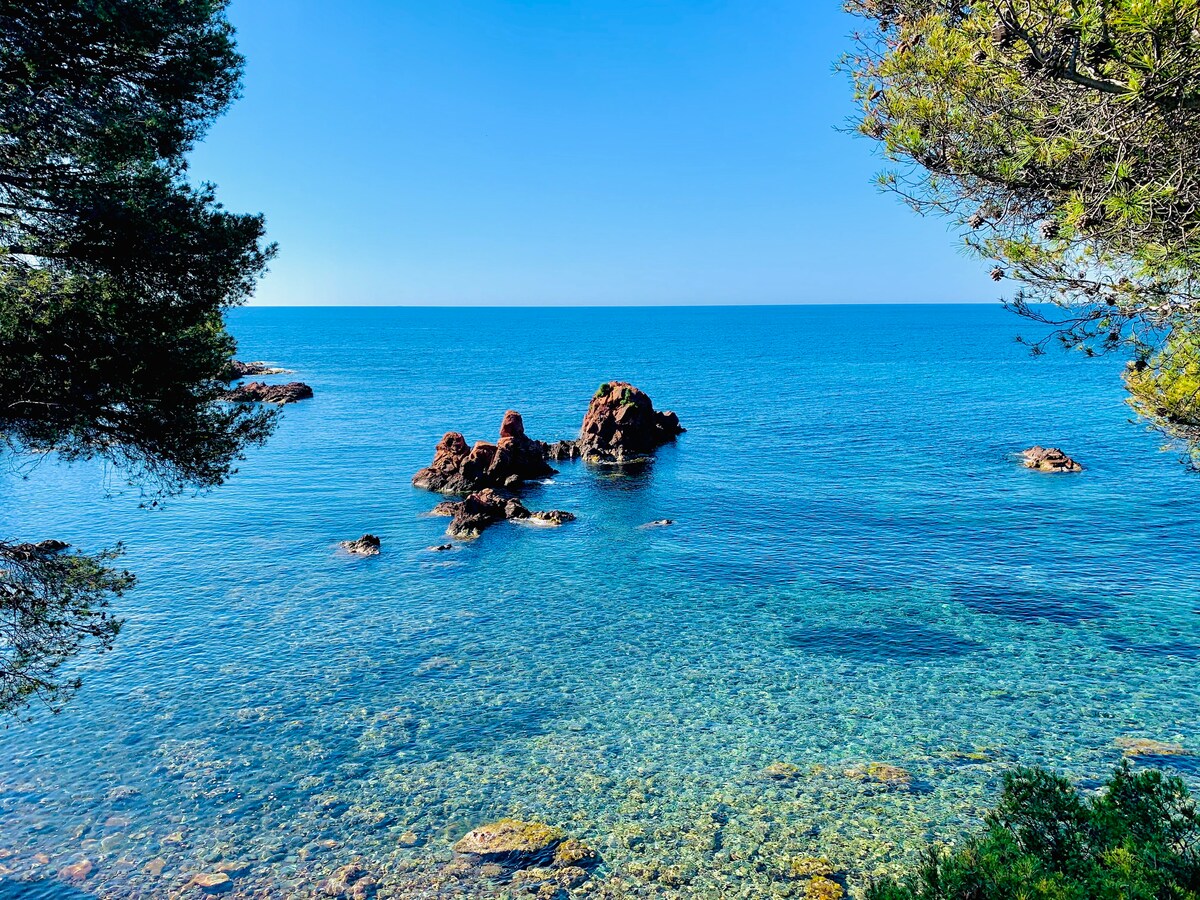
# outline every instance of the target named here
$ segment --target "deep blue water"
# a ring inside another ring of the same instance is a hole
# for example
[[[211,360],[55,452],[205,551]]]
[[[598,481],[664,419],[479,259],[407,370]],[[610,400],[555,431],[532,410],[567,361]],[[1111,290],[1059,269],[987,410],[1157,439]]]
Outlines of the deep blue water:
[[[1090,785],[1119,762],[1118,737],[1147,737],[1200,749],[1196,680],[1200,649],[1200,481],[1129,417],[1119,381],[1120,360],[1053,354],[1035,360],[1011,340],[1024,324],[996,307],[859,307],[527,310],[243,309],[231,317],[242,357],[284,364],[315,389],[315,399],[287,407],[279,431],[218,491],[145,511],[115,473],[48,462],[1,478],[0,534],[23,539],[61,538],[90,551],[123,539],[141,584],[119,607],[128,624],[112,654],[80,660],[84,688],[66,711],[0,732],[0,852],[13,896],[70,897],[53,873],[84,857],[97,866],[82,890],[107,896],[165,897],[222,859],[248,862],[234,896],[302,896],[338,865],[359,857],[384,885],[380,896],[484,896],[495,886],[447,871],[450,844],[473,825],[508,814],[556,823],[602,852],[589,896],[742,897],[804,893],[788,875],[791,858],[826,855],[851,881],[903,866],[929,840],[950,840],[978,821],[1009,765],[1046,764]],[[409,485],[447,429],[494,441],[504,410],[517,408],[534,438],[573,437],[597,384],[618,378],[634,382],[690,429],[645,471],[630,475],[566,462],[552,482],[527,491],[527,506],[573,510],[579,521],[555,530],[504,524],[447,554],[430,553],[448,522],[424,515],[438,499]],[[1063,447],[1087,466],[1079,476],[1025,471],[1014,454],[1035,443]],[[913,790],[886,791],[843,774],[867,761],[900,765],[914,774]],[[384,540],[379,558],[347,558],[336,542],[370,531]],[[1157,758],[1200,788],[1194,756]],[[773,761],[800,767],[791,781],[761,777]],[[638,527],[667,517],[671,528]]]

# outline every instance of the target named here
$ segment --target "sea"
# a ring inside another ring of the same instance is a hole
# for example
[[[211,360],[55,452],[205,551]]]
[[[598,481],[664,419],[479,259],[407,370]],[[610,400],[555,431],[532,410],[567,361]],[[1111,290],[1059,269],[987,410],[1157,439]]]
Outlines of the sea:
[[[1093,792],[1122,760],[1131,737],[1161,742],[1183,751],[1130,759],[1200,785],[1200,588],[1200,478],[1126,407],[1119,359],[1056,351],[1034,358],[1014,337],[1041,338],[1038,327],[994,305],[527,309],[243,308],[228,317],[242,360],[265,360],[314,388],[314,398],[284,407],[277,432],[219,489],[150,506],[123,473],[92,464],[7,459],[0,475],[0,537],[63,540],[89,553],[121,542],[139,585],[114,607],[126,624],[110,653],[84,653],[68,667],[83,687],[60,714],[36,707],[0,730],[0,898],[201,897],[195,875],[217,873],[225,897],[331,897],[326,878],[351,863],[370,873],[378,897],[522,897],[538,886],[462,863],[452,845],[474,827],[506,817],[552,825],[593,848],[597,859],[570,896],[693,898],[804,897],[808,872],[825,865],[853,897],[872,879],[907,870],[929,845],[952,846],[979,827],[1008,770],[1046,766]],[[475,541],[448,540],[435,496],[410,485],[446,431],[494,441],[506,409],[519,410],[531,438],[573,438],[599,384],[627,380],[678,416],[688,431],[635,470],[560,462],[558,474],[522,489],[525,505],[577,515],[560,529],[500,523]],[[1077,475],[1024,469],[1019,452],[1035,444],[1062,448],[1085,466]],[[338,546],[367,532],[382,539],[379,556],[352,557]]]

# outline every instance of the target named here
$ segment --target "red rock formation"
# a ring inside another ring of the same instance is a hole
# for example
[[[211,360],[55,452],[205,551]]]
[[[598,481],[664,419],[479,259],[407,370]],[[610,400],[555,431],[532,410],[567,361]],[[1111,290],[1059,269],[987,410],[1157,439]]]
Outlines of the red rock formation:
[[[1058,448],[1044,448],[1040,446],[1035,446],[1023,452],[1024,462],[1025,467],[1047,472],[1081,472],[1083,467]]]
[[[313,397],[313,389],[306,384],[295,382],[279,385],[271,385],[261,382],[252,382],[248,384],[239,385],[224,394],[224,399],[233,402],[278,403],[285,404]]]
[[[526,436],[520,414],[511,410],[505,414],[497,443],[478,442],[469,451],[464,436],[456,432],[448,432],[436,448],[433,462],[413,477],[414,486],[441,493],[468,493],[486,488],[511,487],[523,481],[547,477],[556,471],[547,464],[547,446]]]
[[[639,389],[625,382],[609,382],[602,385],[593,398],[584,419],[579,442],[579,449],[584,459],[594,462],[625,463],[645,458],[661,445],[674,440],[677,435],[684,432],[675,413],[655,410],[649,397]]]

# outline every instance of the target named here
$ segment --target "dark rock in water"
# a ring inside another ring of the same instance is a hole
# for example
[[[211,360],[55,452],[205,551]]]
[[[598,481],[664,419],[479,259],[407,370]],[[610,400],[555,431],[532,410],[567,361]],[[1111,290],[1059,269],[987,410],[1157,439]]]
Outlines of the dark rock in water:
[[[376,555],[380,552],[381,542],[379,538],[371,534],[365,534],[360,538],[353,541],[344,541],[341,545],[344,549],[353,554],[366,555]]]
[[[897,622],[884,627],[823,626],[811,627],[791,633],[788,637],[789,644],[806,652],[840,656],[866,661],[909,662],[963,656],[983,648],[981,643],[939,630],[916,624]]]
[[[639,389],[626,382],[609,382],[602,385],[593,397],[584,419],[579,442],[579,451],[586,461],[608,463],[625,463],[645,458],[658,447],[684,432],[675,413],[667,411],[656,411],[649,397]]]
[[[541,524],[560,525],[575,518],[572,514],[556,510],[532,513],[516,498],[506,497],[492,489],[488,488],[468,495],[463,501],[444,501],[434,506],[433,515],[447,515],[453,517],[447,532],[450,536],[465,540],[476,538],[486,529],[497,522],[508,520],[531,520]]]
[[[228,381],[233,381],[241,378],[268,375],[286,374],[288,370],[269,366],[260,361],[252,362],[244,362],[237,360],[232,360],[225,372],[223,380]]]
[[[561,440],[548,445],[547,450],[547,455],[548,459],[556,461],[570,461],[580,459],[581,453],[579,443],[577,440]]]
[[[27,561],[40,557],[53,555],[69,548],[70,544],[57,540],[51,539],[35,543],[24,543],[8,547],[3,553],[11,558]]]
[[[248,384],[240,385],[224,393],[224,399],[233,402],[277,403],[285,404],[314,397],[312,388],[300,382],[292,382],[280,385],[271,385],[261,382],[252,382]]]
[[[1047,472],[1080,472],[1083,468],[1080,464],[1068,456],[1061,450],[1057,448],[1044,448],[1039,445],[1023,451],[1024,467]]]
[[[520,413],[510,410],[505,414],[497,443],[477,442],[470,450],[463,435],[457,432],[448,432],[437,446],[432,463],[413,477],[413,486],[440,493],[465,494],[487,488],[514,487],[527,480],[543,478],[556,473],[547,463],[547,444],[526,437]]]
[[[645,524],[639,527],[646,529],[650,528],[667,527],[675,524],[673,519],[659,519]]]
[[[449,551],[453,549],[453,544],[445,544],[432,546],[428,548],[431,552],[444,552]]]

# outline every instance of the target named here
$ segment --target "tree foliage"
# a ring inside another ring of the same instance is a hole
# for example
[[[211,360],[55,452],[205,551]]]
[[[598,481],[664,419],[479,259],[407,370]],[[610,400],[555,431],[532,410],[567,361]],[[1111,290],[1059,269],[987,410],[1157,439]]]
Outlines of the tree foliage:
[[[217,203],[213,186],[190,181],[185,155],[239,93],[242,65],[221,0],[0,0],[0,438],[11,454],[54,452],[66,460],[99,459],[115,464],[144,485],[165,493],[213,487],[226,479],[247,446],[264,439],[274,422],[268,410],[220,402],[222,382],[235,346],[224,325],[224,312],[249,296],[275,249],[264,243],[262,216],[234,214]],[[90,591],[113,591],[125,583],[107,576],[103,557],[95,559]],[[77,576],[85,562],[69,555]]]
[[[1200,896],[1200,818],[1182,780],[1153,771],[1133,772],[1126,763],[1115,772],[1099,795],[1084,799],[1066,779],[1037,769],[1022,769],[1008,774],[999,804],[988,816],[984,831],[950,854],[930,851],[921,865],[907,879],[876,882],[866,891],[866,900],[1197,900]]]
[[[900,194],[915,210],[948,215],[962,227],[967,246],[995,262],[994,279],[1014,278],[1020,286],[1011,305],[1019,312],[1051,327],[1033,345],[1038,351],[1053,338],[1091,353],[1129,346],[1142,362],[1163,353],[1154,369],[1189,365],[1172,357],[1195,350],[1195,341],[1171,335],[1200,332],[1200,181],[1194,176],[1200,166],[1200,0],[987,0],[971,4],[940,0],[848,0],[847,8],[868,22],[843,64],[853,77],[860,106],[859,131],[880,142],[896,168],[880,176],[883,186]],[[1170,405],[1166,396],[1142,411]],[[1143,377],[1142,393],[1155,387]]]
[[[108,566],[119,551],[109,551],[93,556],[65,552],[66,546],[52,540],[35,544],[13,544],[0,542],[0,709],[19,710],[36,698],[57,711],[81,685],[78,677],[59,679],[58,670],[90,641],[101,650],[109,650],[122,624],[107,611],[110,601],[133,585],[133,576]]]

